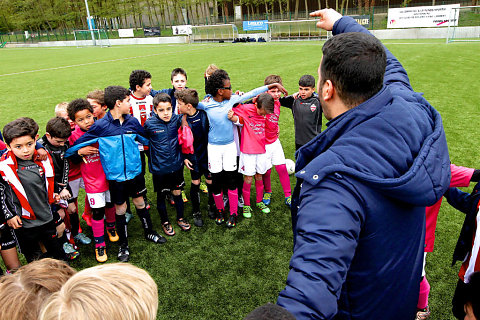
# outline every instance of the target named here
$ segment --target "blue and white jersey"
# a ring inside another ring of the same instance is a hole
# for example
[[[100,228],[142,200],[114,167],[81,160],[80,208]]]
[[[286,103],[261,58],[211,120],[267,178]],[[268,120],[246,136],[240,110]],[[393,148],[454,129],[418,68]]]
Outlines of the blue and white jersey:
[[[197,109],[204,110],[207,114],[210,125],[208,137],[208,143],[214,145],[226,145],[231,143],[234,141],[233,124],[228,118],[228,111],[232,109],[235,104],[243,102],[253,98],[258,95],[268,90],[268,86],[263,86],[241,95],[232,95],[230,99],[221,102],[215,101],[211,95],[207,95],[204,100],[198,104]]]

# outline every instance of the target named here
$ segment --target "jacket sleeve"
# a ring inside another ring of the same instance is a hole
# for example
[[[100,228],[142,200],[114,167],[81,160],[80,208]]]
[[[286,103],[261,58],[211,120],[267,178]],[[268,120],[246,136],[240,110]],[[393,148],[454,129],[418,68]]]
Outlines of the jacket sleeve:
[[[281,106],[286,107],[290,109],[292,109],[294,100],[293,96],[288,96],[286,97],[281,97],[279,100]]]
[[[456,188],[449,188],[445,194],[444,195],[450,205],[456,209],[466,214],[468,214],[471,210],[474,199],[479,197],[474,197],[470,194],[462,191]]]
[[[97,132],[97,130],[93,130],[93,126],[91,127],[89,131],[84,134],[78,139],[75,141],[74,145],[67,149],[66,154],[65,152],[65,157],[70,157],[74,155],[77,155],[77,151],[83,147],[91,145],[95,143],[99,140],[99,136]]]
[[[13,202],[13,192],[9,184],[0,176],[0,210],[1,218],[5,221],[6,221],[12,218],[16,215],[16,210],[15,206]]]
[[[384,46],[386,52],[387,58],[387,64],[384,77],[384,85],[390,85],[401,86],[409,90],[413,91],[406,71],[401,64],[391,52]],[[354,19],[350,17],[344,16],[335,23],[332,31],[334,35],[350,32],[360,32],[372,35],[369,31],[362,26],[357,23]]]
[[[277,304],[285,308],[298,319],[333,319],[337,313],[337,301],[340,296],[341,290],[356,249],[362,224],[364,219],[364,213],[361,202],[351,186],[346,182],[327,177],[318,185],[313,186],[304,180],[301,191],[296,230],[296,241],[293,255],[290,262],[290,271],[288,275],[286,287],[279,295]]]

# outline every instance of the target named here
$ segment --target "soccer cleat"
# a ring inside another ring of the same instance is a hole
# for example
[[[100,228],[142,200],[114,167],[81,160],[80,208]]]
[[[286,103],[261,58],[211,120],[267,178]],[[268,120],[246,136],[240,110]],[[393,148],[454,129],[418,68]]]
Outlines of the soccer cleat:
[[[181,196],[182,194],[182,199],[184,203],[188,202],[188,200],[186,196],[184,191],[182,191]]]
[[[251,216],[252,208],[249,206],[244,206],[243,209],[243,216],[246,218],[251,218],[252,214]]]
[[[66,241],[63,245],[63,249],[65,253],[67,260],[73,260],[77,258],[80,254],[73,246],[71,243],[67,242]]]
[[[129,254],[130,256],[129,249],[128,245],[124,244],[122,244],[119,249],[119,251],[117,257],[119,261],[123,262],[127,262],[129,259]]]
[[[218,208],[217,213],[215,220],[216,224],[219,225],[223,224],[225,222],[224,218],[224,214],[223,210],[219,209]]]
[[[157,244],[162,244],[166,242],[166,239],[160,235],[155,231],[154,232],[153,230],[146,234],[145,233],[145,238],[148,240]]]
[[[264,213],[270,213],[270,209],[263,203],[265,202],[259,202],[257,203],[256,204],[257,208],[258,208]]]
[[[187,231],[190,230],[191,227],[189,223],[184,218],[180,218],[182,219],[177,220],[177,224],[183,231]]]
[[[117,242],[119,239],[119,237],[117,233],[116,234],[116,229],[114,228],[110,229],[107,229],[107,234],[109,238],[110,242]]]
[[[236,215],[231,214],[226,224],[227,228],[234,228],[236,225]]]
[[[203,182],[201,182],[199,187],[200,191],[205,192],[203,193],[208,193],[208,189],[207,185]]]
[[[175,232],[171,224],[167,221],[162,224],[162,228],[165,234],[169,236],[171,236],[175,235]]]
[[[88,214],[84,212],[82,215],[82,218],[86,223],[90,228],[92,225],[92,215]]]
[[[424,320],[430,317],[430,312],[428,304],[427,307],[423,309],[417,309],[417,312],[415,320]]]
[[[103,263],[103,262],[107,261],[108,258],[106,252],[106,248],[103,246],[102,246],[95,248],[95,250],[96,259],[99,263]]]
[[[127,225],[133,217],[134,215],[131,213],[127,211],[125,214],[126,220]]]
[[[289,197],[285,197],[285,201],[284,201],[286,205],[290,208],[291,208],[291,196],[287,196]]]
[[[193,215],[194,223],[194,225],[198,227],[202,227],[204,225],[204,221],[203,223],[201,212],[195,212],[191,215]]]
[[[262,202],[266,205],[270,205],[271,201],[271,197],[272,193],[270,192],[264,192],[263,198]]]
[[[244,202],[243,195],[239,195],[238,198],[238,206],[239,208],[243,208],[244,206]]]
[[[76,242],[78,242],[82,244],[87,245],[91,243],[91,239],[86,236],[86,235],[82,233],[78,233],[74,238]]]
[[[211,219],[215,219],[216,217],[216,210],[215,206],[211,205],[213,206],[208,205],[208,217]]]

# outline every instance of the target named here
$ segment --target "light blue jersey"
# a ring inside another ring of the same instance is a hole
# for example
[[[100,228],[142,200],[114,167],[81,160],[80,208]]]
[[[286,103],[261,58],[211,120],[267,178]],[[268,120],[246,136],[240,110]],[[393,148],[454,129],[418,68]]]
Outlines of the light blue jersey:
[[[215,101],[211,95],[207,95],[204,101],[198,104],[197,108],[206,111],[210,125],[208,136],[208,143],[214,145],[226,145],[231,143],[234,141],[233,124],[228,118],[228,111],[232,109],[235,104],[243,102],[253,98],[258,95],[268,90],[268,86],[262,86],[246,93],[242,95],[232,95],[230,99],[219,102]]]

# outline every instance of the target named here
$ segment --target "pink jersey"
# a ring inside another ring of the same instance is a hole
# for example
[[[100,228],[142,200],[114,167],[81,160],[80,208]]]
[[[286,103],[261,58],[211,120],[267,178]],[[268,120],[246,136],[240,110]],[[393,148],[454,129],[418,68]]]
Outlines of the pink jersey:
[[[432,206],[426,208],[426,224],[425,247],[425,252],[432,252],[434,247],[435,236],[435,232],[437,221],[438,215],[442,201],[443,196],[439,201]],[[450,187],[468,187],[472,176],[475,169],[458,166],[451,164],[451,176]]]
[[[99,193],[107,191],[109,187],[102,165],[100,161],[100,156],[98,152],[94,154],[88,155],[83,157],[84,161],[80,165],[81,175],[84,181],[85,189],[86,193]],[[78,139],[85,133],[77,126],[75,130],[70,137],[73,143]],[[91,145],[98,148],[98,143]]]
[[[76,164],[71,161],[69,161],[69,172],[68,177],[69,181],[73,181],[78,179],[81,178],[80,164]],[[76,127],[72,130],[72,134],[68,139],[70,146],[72,146],[73,145],[75,140],[73,140],[73,132],[77,131],[75,130],[79,130],[81,131],[79,127],[78,126],[74,126]]]
[[[153,97],[150,95],[145,96],[147,97],[142,98],[138,98],[132,94],[130,94],[130,106],[131,104],[130,112],[140,123],[143,126],[145,122],[150,116],[153,109]]]
[[[257,107],[253,104],[242,104],[232,109],[237,116],[242,117],[243,126],[241,130],[240,151],[245,154],[261,154],[265,153],[265,146],[266,142],[265,137],[265,117],[257,114]]]
[[[274,103],[274,113],[266,115],[265,132],[266,140],[266,144],[271,144],[277,140],[279,136],[279,125],[278,125],[280,113],[280,103],[277,99]]]

